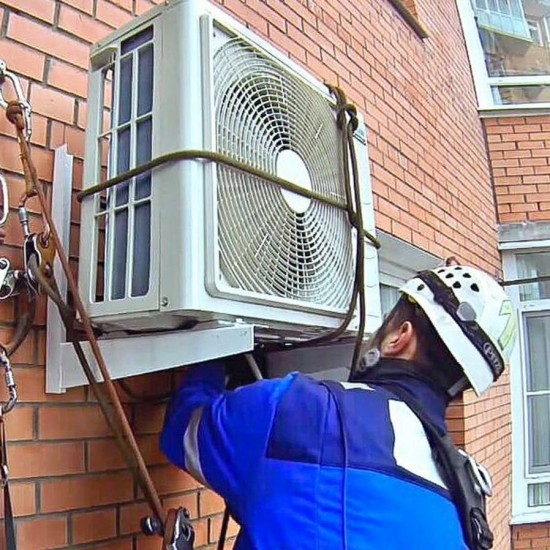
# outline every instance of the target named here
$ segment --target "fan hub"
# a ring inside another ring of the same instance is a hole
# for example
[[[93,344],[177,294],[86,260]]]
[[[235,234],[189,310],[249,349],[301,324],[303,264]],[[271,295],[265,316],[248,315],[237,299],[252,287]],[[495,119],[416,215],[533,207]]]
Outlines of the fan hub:
[[[299,154],[290,149],[286,149],[279,152],[276,161],[276,170],[277,176],[293,183],[303,189],[312,191],[312,184],[308,169],[305,163]],[[286,203],[295,213],[302,214],[307,210],[311,202],[311,198],[299,195],[293,192],[281,188],[282,195]]]

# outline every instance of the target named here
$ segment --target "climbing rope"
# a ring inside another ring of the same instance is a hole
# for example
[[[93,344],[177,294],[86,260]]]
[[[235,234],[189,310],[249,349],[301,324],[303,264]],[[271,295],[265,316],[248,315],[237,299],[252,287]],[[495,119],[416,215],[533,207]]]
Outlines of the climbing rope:
[[[66,328],[76,353],[100,407],[135,478],[140,487],[160,526],[158,535],[163,534],[166,517],[160,498],[154,486],[108,371],[88,315],[79,295],[77,284],[71,271],[68,258],[63,248],[48,207],[46,196],[39,183],[36,169],[31,156],[30,140],[31,132],[31,109],[24,97],[18,78],[7,70],[5,63],[0,60],[0,106],[5,109],[7,119],[14,127],[18,141],[26,188],[20,202],[20,220],[25,232],[25,280],[33,292],[43,289],[59,308],[61,318]],[[65,274],[73,299],[75,311],[68,307],[60,295],[53,276],[53,260],[56,252]],[[81,344],[72,334],[75,312],[80,318],[80,322],[104,382],[98,381],[86,357]],[[34,196],[38,198],[44,222],[44,230],[38,234],[30,233],[25,207],[27,199]],[[13,85],[17,99],[12,101],[7,101],[2,93],[2,86],[8,79]],[[12,353],[14,345],[1,347]],[[18,344],[22,340],[23,336],[17,339]]]

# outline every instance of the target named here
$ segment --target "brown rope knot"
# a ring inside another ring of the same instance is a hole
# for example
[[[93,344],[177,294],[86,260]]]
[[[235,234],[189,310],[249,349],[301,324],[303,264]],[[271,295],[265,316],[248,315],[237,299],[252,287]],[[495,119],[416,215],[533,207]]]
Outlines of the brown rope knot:
[[[24,109],[20,102],[14,100],[9,102],[6,108],[6,116],[9,121],[15,126],[17,130],[23,132],[25,129],[25,124]]]

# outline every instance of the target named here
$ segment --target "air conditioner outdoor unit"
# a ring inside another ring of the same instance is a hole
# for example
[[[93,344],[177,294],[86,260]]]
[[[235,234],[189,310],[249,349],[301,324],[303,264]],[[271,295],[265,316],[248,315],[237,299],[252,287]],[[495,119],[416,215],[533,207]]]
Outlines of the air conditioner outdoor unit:
[[[345,211],[280,189],[273,184],[213,162],[186,160],[164,165],[83,200],[80,251],[79,286],[93,322],[107,331],[142,331],[174,329],[202,321],[242,320],[254,324],[261,335],[304,334],[339,326],[349,306],[354,279],[355,237]],[[133,21],[93,47],[91,59],[84,189],[167,153],[184,150],[216,151],[333,198],[345,201],[342,155],[334,101],[327,88],[219,9],[197,0],[172,0]],[[375,231],[364,124],[355,132],[366,230]],[[378,303],[378,268],[375,248],[366,244],[367,302]]]

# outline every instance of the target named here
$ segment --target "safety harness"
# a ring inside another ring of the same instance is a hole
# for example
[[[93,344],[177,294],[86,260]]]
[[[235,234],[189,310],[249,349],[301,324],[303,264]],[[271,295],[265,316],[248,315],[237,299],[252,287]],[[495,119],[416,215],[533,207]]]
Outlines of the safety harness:
[[[464,538],[469,550],[490,550],[493,545],[493,536],[486,517],[486,498],[492,496],[492,482],[488,471],[464,451],[456,446],[449,435],[440,428],[430,419],[419,401],[407,390],[391,379],[396,375],[403,374],[403,366],[378,365],[362,371],[353,381],[382,387],[405,403],[421,422],[429,442],[435,462],[459,514]],[[409,375],[424,379],[422,375],[416,373],[409,367],[406,371]],[[331,392],[336,397],[336,392]]]
[[[486,498],[492,496],[492,484],[488,471],[463,450],[457,448],[448,433],[443,434],[439,429],[428,417],[418,402],[409,392],[397,385],[392,385],[388,390],[407,404],[423,425],[431,447],[434,458],[442,478],[445,482],[459,513],[465,541],[470,550],[490,550],[493,546],[493,535],[488,523],[486,515]]]

